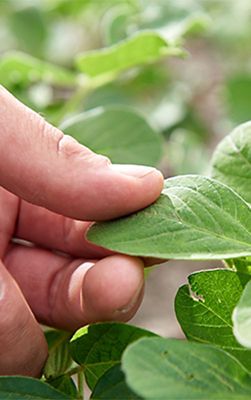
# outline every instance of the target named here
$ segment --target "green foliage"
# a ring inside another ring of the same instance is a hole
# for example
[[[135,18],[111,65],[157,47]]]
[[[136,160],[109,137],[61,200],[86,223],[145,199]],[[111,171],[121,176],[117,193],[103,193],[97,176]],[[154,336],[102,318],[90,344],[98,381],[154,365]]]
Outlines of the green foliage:
[[[179,46],[172,42],[167,41],[164,37],[153,31],[142,31],[127,39],[105,49],[93,51],[78,55],[76,62],[78,69],[91,77],[97,77],[116,75],[125,70],[148,62],[153,62],[167,55],[184,55]]]
[[[251,187],[250,183],[251,179],[250,167],[251,163],[251,122],[246,123],[241,125],[234,129],[232,133],[224,138],[222,142],[217,147],[212,160],[212,176],[216,179],[230,186],[247,201],[251,204]]]
[[[42,10],[37,7],[31,6],[26,7],[22,8],[16,10],[10,14],[8,22],[10,27],[10,29],[17,39],[18,41],[19,47],[23,50],[38,56],[44,53],[43,51],[47,37],[46,23],[43,15]]]
[[[240,299],[235,308],[233,314],[234,334],[236,338],[242,345],[246,347],[251,348],[251,282],[248,282],[242,294]]]
[[[116,251],[132,255],[179,259],[217,259],[237,257],[251,254],[251,215],[249,206],[228,187],[209,178],[192,175],[190,176],[183,176],[167,179],[161,196],[154,204],[139,212],[127,217],[110,222],[103,222],[95,225],[88,231],[88,237],[92,242]]]
[[[160,160],[162,153],[162,141],[160,137],[140,114],[129,108],[118,106],[110,106],[106,107],[100,107],[67,120],[61,127],[64,132],[76,138],[79,142],[88,147],[97,153],[102,154],[110,158],[112,162],[120,164],[122,163],[135,164],[144,164],[156,166]]]
[[[0,59],[0,83],[7,87],[11,88],[12,86],[17,84],[26,86],[30,83],[41,81],[43,81],[53,85],[66,86],[71,86],[76,84],[76,77],[68,70],[43,61],[36,58],[25,53],[17,52],[8,52]]]
[[[29,399],[38,400],[69,400],[72,398],[67,395],[51,387],[51,386],[36,379],[25,377],[4,377],[0,377],[0,399],[19,400],[25,400]]]
[[[250,112],[251,90],[251,75],[246,73],[231,76],[226,82],[225,94],[226,98],[226,103],[231,120],[236,124],[239,124],[250,120]]]
[[[127,382],[132,389],[146,400],[162,399],[169,400],[180,399],[195,400],[214,400],[218,399],[249,400],[251,393],[251,377],[238,361],[226,353],[219,349],[206,345],[162,338],[144,338],[129,346],[123,355],[122,364],[122,368],[125,373]]]
[[[91,399],[107,399],[111,400],[119,398],[125,400],[139,400],[143,398],[134,393],[128,386],[125,380],[125,376],[122,370],[120,365],[115,365],[106,372],[97,383],[91,395]]]
[[[234,269],[232,270],[237,271],[246,274],[251,274],[251,257],[243,257],[241,258],[231,259],[225,260],[225,261],[229,268]]]
[[[83,367],[87,383],[92,390],[100,377],[108,370],[115,365],[119,364],[124,350],[128,345],[130,343],[144,336],[150,336],[155,335],[148,331],[128,325],[126,325],[119,323],[108,323],[104,324],[97,324],[78,330],[71,340],[71,353],[74,360]]]
[[[62,331],[50,330],[44,333],[48,344],[49,356],[45,365],[44,370],[44,374],[47,379],[59,376],[66,372],[70,368],[72,364],[72,360],[69,349],[69,340],[72,334]]]
[[[218,138],[218,132],[225,131],[234,123],[241,123],[250,119],[250,1],[229,0],[227,9],[224,2],[210,0],[179,2],[160,0],[92,0],[75,1],[61,0],[37,2],[5,0],[0,3],[0,83],[7,87],[23,102],[42,113],[45,117],[94,151],[107,156],[114,162],[161,166],[165,176],[207,172],[209,155]],[[251,122],[239,126],[219,144],[212,158],[211,178],[198,175],[188,175],[167,179],[162,194],[155,204],[133,215],[115,221],[97,224],[88,233],[89,240],[123,253],[164,258],[187,259],[223,259],[228,269],[199,272],[188,277],[188,283],[179,289],[175,302],[177,318],[188,340],[181,341],[152,337],[154,333],[132,326],[116,323],[101,323],[79,329],[70,341],[70,334],[62,331],[50,331],[45,333],[49,348],[49,355],[41,380],[18,377],[0,377],[0,399],[81,399],[83,392],[83,375],[92,391],[91,399],[127,399],[245,400],[251,397],[250,356],[250,338],[251,208]],[[185,47],[193,56],[184,60]],[[78,378],[77,388],[73,377],[76,373]],[[218,97],[219,91],[226,96]]]
[[[46,383],[47,383],[52,386],[59,391],[70,397],[72,399],[76,399],[78,395],[78,393],[77,389],[73,380],[70,376],[65,374],[57,377],[48,379]]]
[[[180,288],[176,296],[175,303],[175,310],[178,321],[188,339],[202,343],[214,344],[218,346],[231,354],[236,358],[251,372],[251,352],[241,346],[236,340],[233,333],[232,314],[235,306],[239,300],[245,285],[249,278],[248,276],[236,274],[235,272],[228,270],[212,270],[192,274],[188,278],[189,285],[185,285]]]

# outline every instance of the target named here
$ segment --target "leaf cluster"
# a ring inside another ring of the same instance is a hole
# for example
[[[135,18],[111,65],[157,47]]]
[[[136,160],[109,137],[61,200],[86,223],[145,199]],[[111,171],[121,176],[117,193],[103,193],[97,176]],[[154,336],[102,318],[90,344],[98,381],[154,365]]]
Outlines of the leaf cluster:
[[[179,288],[175,300],[176,315],[187,341],[161,338],[153,333],[133,326],[116,323],[104,323],[82,328],[72,336],[67,332],[50,330],[46,333],[49,349],[49,356],[41,380],[21,377],[0,377],[0,399],[81,399],[83,395],[83,378],[92,392],[91,399],[188,399],[221,399],[245,400],[251,397],[251,287],[250,279],[251,263],[251,123],[244,123],[223,139],[214,152],[209,176],[189,174],[167,179],[161,197],[149,207],[128,217],[94,225],[87,234],[90,241],[118,252],[137,256],[191,260],[224,260],[224,268],[194,273],[188,277],[188,283]],[[167,57],[183,57],[186,53],[183,47],[185,37],[202,31],[208,25],[208,19],[202,12],[193,14],[194,6],[190,6],[189,13],[182,6],[168,6],[160,1],[157,6],[160,10],[157,20],[147,21],[146,15],[142,12],[142,20],[130,35],[126,29],[129,19],[132,27],[139,14],[137,0],[119,0],[117,8],[105,18],[106,46],[96,50],[77,52],[71,65],[56,65],[44,57],[48,34],[46,26],[52,15],[81,17],[89,12],[100,13],[105,10],[99,1],[73,1],[59,0],[54,3],[45,1],[41,9],[34,7],[16,8],[10,0],[0,4],[1,11],[9,17],[9,28],[14,36],[19,39],[19,51],[5,51],[0,60],[0,81],[33,108],[42,109],[46,117],[92,150],[107,156],[115,163],[145,164],[158,166],[165,155],[165,138],[170,138],[168,151],[171,159],[186,150],[182,162],[170,164],[174,171],[187,172],[188,158],[199,164],[207,158],[201,144],[206,138],[200,134],[206,128],[184,101],[177,101],[177,88],[173,89],[164,72]],[[242,74],[229,78],[226,85],[232,119],[236,122],[243,122],[248,114],[250,75]],[[141,98],[150,96],[157,88],[162,91],[167,87],[171,101],[158,102],[150,118],[147,107]],[[241,90],[243,100],[235,104]],[[189,172],[199,169],[190,163]],[[205,9],[211,8],[205,0]],[[101,2],[110,5],[111,0]]]

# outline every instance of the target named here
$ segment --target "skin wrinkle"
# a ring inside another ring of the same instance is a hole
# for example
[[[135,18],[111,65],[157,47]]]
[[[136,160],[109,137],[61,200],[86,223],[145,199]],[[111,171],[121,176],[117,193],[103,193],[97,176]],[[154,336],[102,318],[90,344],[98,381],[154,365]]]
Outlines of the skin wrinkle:
[[[58,326],[58,316],[55,317],[55,312],[58,312],[58,301],[60,304],[60,298],[63,292],[67,294],[64,300],[64,306],[67,311],[70,315],[74,314],[74,309],[69,299],[69,291],[63,289],[68,288],[69,279],[70,280],[72,275],[79,266],[83,264],[87,260],[78,260],[73,260],[69,265],[69,260],[65,265],[55,272],[55,273],[51,278],[50,284],[48,288],[49,309],[50,311],[49,317],[49,321],[45,318],[48,325],[48,321],[52,326]],[[78,322],[78,326],[76,327],[72,325],[72,330],[86,324],[86,322],[84,319],[84,312],[83,314],[82,323]],[[68,329],[70,327],[65,327]],[[77,320],[80,318],[76,318]],[[79,294],[82,295],[82,293]]]
[[[64,276],[65,270],[68,266],[69,260],[66,260],[65,264],[61,266],[61,268],[56,270],[54,274],[51,275],[50,280],[48,283],[47,289],[47,293],[46,297],[48,302],[48,307],[49,313],[44,320],[42,318],[42,321],[48,324],[53,326],[54,324],[54,310],[58,294],[60,289],[61,283],[62,280]]]
[[[2,209],[0,215],[0,233],[1,237],[0,246],[0,259],[4,257],[4,255],[7,250],[10,241],[15,231],[18,218],[19,214],[20,204],[20,200],[15,196],[11,194],[4,189],[0,187],[0,195],[1,205]]]
[[[5,293],[5,288],[4,279],[3,281],[2,277],[0,277],[0,303],[1,305],[1,301],[4,297]]]
[[[67,252],[69,250],[72,236],[72,233],[75,228],[74,223],[72,223],[72,220],[67,218],[63,218],[62,229],[62,235],[64,242],[64,246]]]

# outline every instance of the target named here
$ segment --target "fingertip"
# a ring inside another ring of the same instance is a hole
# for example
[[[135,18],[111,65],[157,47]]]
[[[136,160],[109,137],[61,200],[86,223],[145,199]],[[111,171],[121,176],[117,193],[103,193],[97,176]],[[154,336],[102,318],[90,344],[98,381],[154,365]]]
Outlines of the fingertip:
[[[155,193],[157,197],[163,189],[164,179],[162,172],[157,169],[153,167],[145,166],[141,165],[115,164],[111,164],[108,168],[114,172],[134,178],[137,178],[138,183],[139,182],[147,188],[151,189]]]
[[[164,185],[164,178],[162,172],[154,168],[152,172],[148,174],[146,174],[143,178],[143,184],[145,188],[149,190],[151,195],[152,195],[152,200],[151,202],[155,201],[160,195]]]
[[[89,216],[93,212],[91,220],[102,221],[121,217],[138,211],[148,206],[157,200],[163,188],[164,179],[162,173],[155,168],[135,165],[109,165],[102,169],[102,175],[93,181],[92,181],[94,189],[97,185],[102,197],[99,197],[95,203],[92,200],[91,205],[92,206],[88,211]],[[91,191],[89,193],[91,196]]]

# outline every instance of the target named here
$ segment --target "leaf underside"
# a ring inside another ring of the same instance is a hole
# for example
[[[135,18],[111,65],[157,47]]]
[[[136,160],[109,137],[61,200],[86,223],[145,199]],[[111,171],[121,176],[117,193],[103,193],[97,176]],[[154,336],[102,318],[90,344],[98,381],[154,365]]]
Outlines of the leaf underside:
[[[109,222],[97,223],[89,231],[87,237],[91,242],[115,251],[131,255],[179,259],[224,259],[251,255],[251,212],[248,204],[228,187],[214,180],[203,176],[188,175],[172,178],[166,180],[164,189],[160,197],[154,204],[135,214]]]

